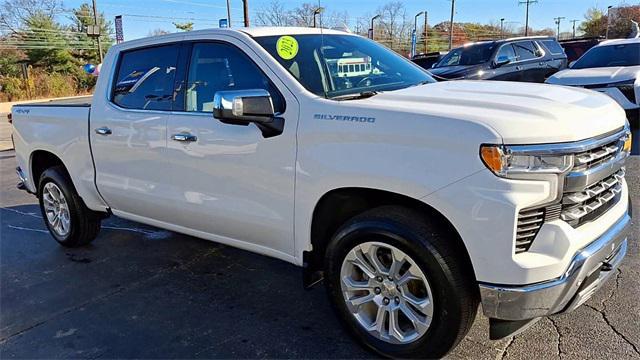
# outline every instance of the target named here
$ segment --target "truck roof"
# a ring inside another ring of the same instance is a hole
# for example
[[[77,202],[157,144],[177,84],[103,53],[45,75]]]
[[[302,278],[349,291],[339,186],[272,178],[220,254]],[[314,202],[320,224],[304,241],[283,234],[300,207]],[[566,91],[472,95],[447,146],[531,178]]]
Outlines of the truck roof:
[[[342,35],[349,34],[343,31],[328,29],[324,29],[308,27],[246,27],[248,28],[222,29],[220,30],[237,30],[245,33],[253,37],[273,36],[284,35],[295,35],[318,34],[338,34]]]
[[[640,43],[640,38],[630,38],[628,39],[617,39],[605,40],[603,41],[599,44],[597,46],[619,45],[632,44],[636,43]]]

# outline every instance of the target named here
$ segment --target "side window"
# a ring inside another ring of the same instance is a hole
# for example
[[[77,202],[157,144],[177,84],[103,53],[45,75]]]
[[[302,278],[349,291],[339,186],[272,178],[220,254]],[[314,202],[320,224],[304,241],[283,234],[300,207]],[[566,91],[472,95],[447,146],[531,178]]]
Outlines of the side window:
[[[506,44],[501,47],[496,57],[497,61],[501,59],[506,58],[513,62],[517,59],[515,51],[512,45],[510,44]]]
[[[541,41],[544,45],[550,52],[551,54],[556,55],[562,54],[565,52],[564,51],[560,44],[554,40],[544,40],[542,41]]]
[[[233,46],[221,43],[200,43],[193,46],[186,87],[185,110],[189,112],[212,112],[214,96],[217,91],[259,89],[266,89],[271,95],[276,113],[284,112],[285,103],[283,97],[267,77],[245,53]]]
[[[538,50],[536,46],[530,41],[522,41],[518,42],[515,42],[513,45],[516,51],[517,56],[519,61],[527,60],[532,59],[539,57]]]
[[[123,108],[149,110],[172,110],[173,91],[177,60],[179,51],[177,45],[167,45],[124,52],[121,57],[114,87],[112,101]]]

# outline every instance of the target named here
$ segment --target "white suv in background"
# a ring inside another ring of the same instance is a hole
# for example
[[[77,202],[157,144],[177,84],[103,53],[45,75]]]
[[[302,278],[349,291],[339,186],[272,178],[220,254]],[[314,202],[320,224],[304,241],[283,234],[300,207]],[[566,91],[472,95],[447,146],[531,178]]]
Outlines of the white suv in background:
[[[605,41],[592,48],[576,61],[570,64],[570,68],[559,72],[548,78],[547,83],[560,85],[577,86],[605,93],[614,99],[625,109],[635,135],[637,135],[640,119],[640,38],[620,39]],[[634,153],[638,155],[638,136],[635,136]]]

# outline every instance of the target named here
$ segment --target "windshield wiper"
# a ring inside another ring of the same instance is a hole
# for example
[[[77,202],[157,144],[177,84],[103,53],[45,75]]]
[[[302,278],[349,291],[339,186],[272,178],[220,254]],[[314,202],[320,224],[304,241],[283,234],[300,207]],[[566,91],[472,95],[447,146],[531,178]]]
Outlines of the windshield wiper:
[[[371,97],[379,93],[376,91],[362,91],[362,92],[350,94],[340,95],[332,97],[329,99],[341,101],[346,100],[350,100],[363,99]]]

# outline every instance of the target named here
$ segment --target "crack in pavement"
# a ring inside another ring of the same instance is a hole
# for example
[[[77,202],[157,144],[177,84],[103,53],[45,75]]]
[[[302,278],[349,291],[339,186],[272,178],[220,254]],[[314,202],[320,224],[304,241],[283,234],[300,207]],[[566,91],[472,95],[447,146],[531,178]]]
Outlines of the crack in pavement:
[[[499,351],[495,358],[496,360],[500,360],[504,359],[507,355],[509,347],[513,344],[515,340],[515,336],[511,336],[503,349],[499,349]]]
[[[606,313],[607,301],[611,300],[618,290],[620,285],[620,281],[622,274],[622,270],[618,267],[615,279],[615,287],[611,291],[607,297],[601,301],[601,309],[599,309],[594,306],[589,304],[585,304],[586,306],[599,313],[607,325],[611,328],[613,332],[621,338],[633,348],[634,352],[638,355],[640,355],[640,351],[637,345],[636,345],[631,341],[620,331],[613,324],[608,317]]]
[[[177,267],[174,263],[170,266],[162,268],[150,277],[133,282],[125,286],[121,286],[114,290],[92,298],[80,304],[64,309],[53,314],[47,318],[41,320],[25,328],[19,330],[4,337],[0,338],[0,346],[12,339],[26,333],[50,321],[75,311],[93,303],[103,300],[123,292],[131,290],[143,284],[154,280],[166,274],[179,269],[189,271],[188,267],[212,255],[222,249],[222,248],[215,247],[199,256],[195,257],[189,261],[184,263],[178,263]],[[6,330],[9,326],[7,326],[1,330]]]
[[[555,321],[552,317],[548,317],[548,318],[552,325],[557,335],[557,339],[556,354],[558,358],[562,358],[561,343],[562,336],[559,330],[559,328]]]

